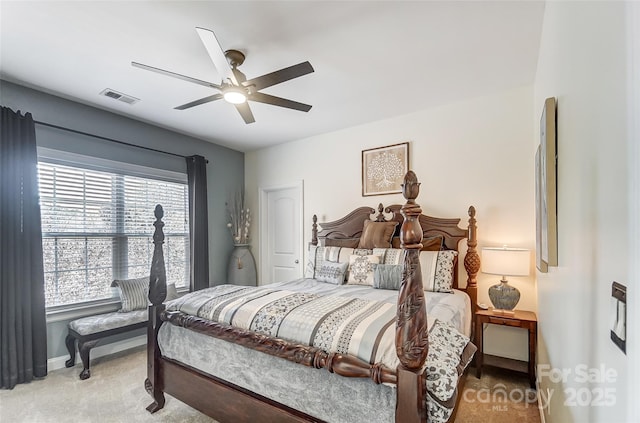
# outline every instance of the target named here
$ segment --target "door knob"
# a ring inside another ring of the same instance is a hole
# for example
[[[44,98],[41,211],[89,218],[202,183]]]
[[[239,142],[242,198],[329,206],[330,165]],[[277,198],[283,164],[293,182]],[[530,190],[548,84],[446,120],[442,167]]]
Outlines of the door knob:
[[[295,264],[298,264],[299,262],[299,261],[297,258],[295,261]]]

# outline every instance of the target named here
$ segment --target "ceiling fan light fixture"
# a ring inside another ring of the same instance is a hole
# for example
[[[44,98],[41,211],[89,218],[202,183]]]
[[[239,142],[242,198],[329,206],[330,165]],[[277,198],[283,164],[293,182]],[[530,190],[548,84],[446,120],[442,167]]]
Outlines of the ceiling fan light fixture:
[[[314,69],[308,61],[284,68],[247,80],[246,75],[237,68],[244,62],[245,54],[238,50],[223,50],[215,34],[211,30],[196,27],[197,32],[218,73],[216,83],[198,79],[162,69],[132,61],[132,66],[169,76],[216,90],[215,94],[204,97],[175,107],[176,110],[185,110],[197,106],[223,99],[228,103],[233,104],[246,124],[256,122],[247,101],[256,102],[304,112],[308,112],[313,106],[260,92],[260,90],[312,73]]]
[[[224,100],[232,104],[241,104],[247,102],[247,96],[244,90],[238,87],[231,86],[223,89],[223,96]]]

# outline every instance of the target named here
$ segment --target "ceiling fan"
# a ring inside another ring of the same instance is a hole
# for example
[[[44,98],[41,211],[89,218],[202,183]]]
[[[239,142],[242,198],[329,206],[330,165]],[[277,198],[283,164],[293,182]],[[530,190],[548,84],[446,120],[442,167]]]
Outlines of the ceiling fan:
[[[248,80],[245,75],[237,68],[245,61],[245,55],[237,50],[223,51],[213,31],[197,27],[196,30],[202,41],[216,69],[221,77],[220,83],[215,83],[202,80],[132,61],[132,66],[151,71],[215,89],[220,92],[176,107],[179,111],[221,99],[233,104],[241,115],[246,124],[256,122],[247,101],[253,101],[301,111],[308,112],[313,106],[260,92],[262,89],[314,72],[313,66],[307,61]]]

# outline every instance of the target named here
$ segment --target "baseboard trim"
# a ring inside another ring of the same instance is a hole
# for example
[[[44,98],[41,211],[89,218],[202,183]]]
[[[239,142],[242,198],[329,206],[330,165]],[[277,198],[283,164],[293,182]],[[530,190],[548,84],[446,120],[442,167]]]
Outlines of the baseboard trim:
[[[147,339],[146,335],[141,335],[135,337],[102,345],[99,345],[92,349],[90,355],[90,359],[106,356],[140,346],[145,345]],[[68,355],[50,358],[47,362],[48,371],[52,371],[65,368],[65,362],[69,359]],[[82,362],[78,354],[76,354],[76,364]]]

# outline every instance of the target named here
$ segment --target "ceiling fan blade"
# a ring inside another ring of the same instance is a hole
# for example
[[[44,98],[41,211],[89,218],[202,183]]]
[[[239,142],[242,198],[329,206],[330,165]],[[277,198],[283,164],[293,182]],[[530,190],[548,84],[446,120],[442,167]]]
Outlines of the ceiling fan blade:
[[[238,82],[230,66],[227,61],[224,51],[221,47],[215,35],[212,31],[203,28],[195,27],[213,63],[221,78],[223,83],[228,79],[232,81],[234,85],[238,85]]]
[[[210,96],[206,97],[175,107],[174,109],[179,110],[183,110],[196,106],[217,100],[223,98],[223,94],[218,93]]]
[[[255,86],[254,90],[256,91],[308,74],[314,72],[312,65],[307,61],[258,77],[254,78],[243,83],[244,86],[254,85]]]
[[[242,117],[246,124],[254,123],[255,121],[254,117],[248,103],[244,103],[240,104],[236,104],[234,105]]]
[[[185,81],[190,82],[212,88],[221,89],[220,85],[210,82],[190,77],[158,68],[131,61],[132,66],[162,74],[168,76],[180,79]]]
[[[249,100],[277,106],[301,111],[307,112],[313,107],[310,105],[274,96],[258,92],[257,93],[253,93],[249,96]]]

